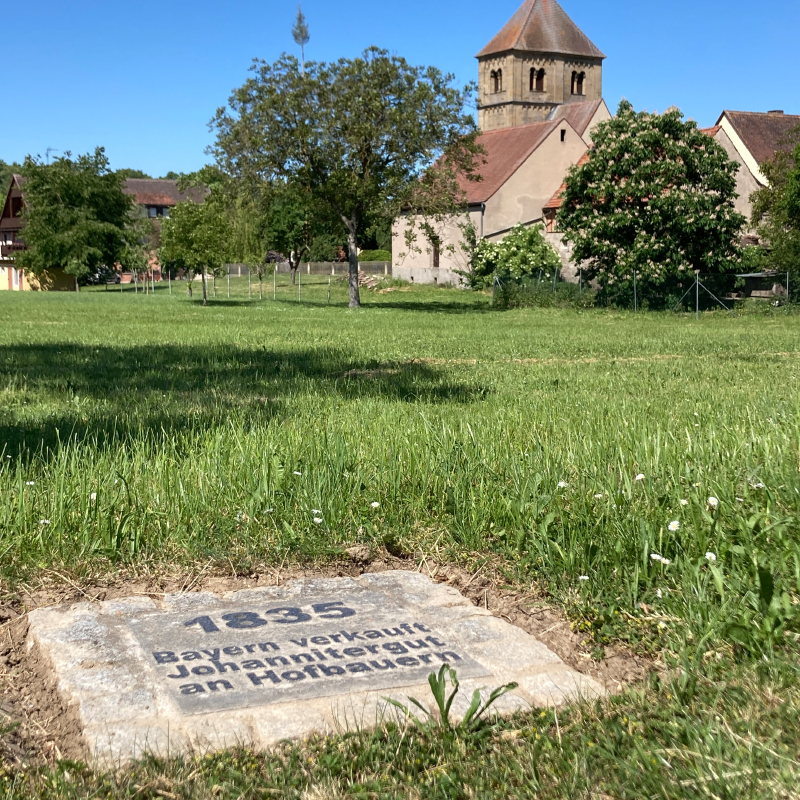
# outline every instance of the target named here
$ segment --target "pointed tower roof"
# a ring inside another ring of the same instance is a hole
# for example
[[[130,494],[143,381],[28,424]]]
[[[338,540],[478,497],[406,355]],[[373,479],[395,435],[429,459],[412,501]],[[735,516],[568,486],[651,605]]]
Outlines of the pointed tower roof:
[[[555,0],[526,0],[511,19],[489,44],[478,53],[478,58],[511,50],[547,53],[555,53],[605,59],[604,55],[577,26]]]

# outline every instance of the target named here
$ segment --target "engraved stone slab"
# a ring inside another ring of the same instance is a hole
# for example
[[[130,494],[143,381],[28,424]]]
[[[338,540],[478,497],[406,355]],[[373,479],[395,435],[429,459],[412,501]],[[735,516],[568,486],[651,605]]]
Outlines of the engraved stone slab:
[[[106,763],[122,763],[149,751],[161,756],[240,745],[264,747],[281,740],[373,724],[392,711],[384,697],[406,701],[409,695],[429,704],[428,675],[447,662],[457,670],[465,694],[516,680],[520,687],[497,703],[497,713],[562,702],[578,694],[600,695],[601,686],[570,668],[532,636],[470,603],[454,589],[416,573],[394,571],[351,578],[297,580],[284,586],[244,590],[220,596],[209,593],[170,594],[156,601],[149,596],[31,611],[28,648],[37,647],[53,666],[63,700],[78,713],[89,753]],[[468,698],[459,697],[453,709],[463,712]]]

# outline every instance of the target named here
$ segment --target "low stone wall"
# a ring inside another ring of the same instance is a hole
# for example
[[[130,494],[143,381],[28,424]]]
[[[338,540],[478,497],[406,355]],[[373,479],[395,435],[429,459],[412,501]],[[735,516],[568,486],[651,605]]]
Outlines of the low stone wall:
[[[441,268],[410,267],[394,265],[391,272],[392,277],[408,281],[412,283],[459,286],[463,286],[464,282],[461,276],[451,269]]]

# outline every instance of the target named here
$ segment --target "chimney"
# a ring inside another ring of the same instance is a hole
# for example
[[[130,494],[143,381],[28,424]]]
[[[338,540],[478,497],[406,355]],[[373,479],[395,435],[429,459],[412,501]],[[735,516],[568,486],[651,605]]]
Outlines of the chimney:
[[[771,110],[767,112],[770,115],[784,115],[784,111],[782,110]]]

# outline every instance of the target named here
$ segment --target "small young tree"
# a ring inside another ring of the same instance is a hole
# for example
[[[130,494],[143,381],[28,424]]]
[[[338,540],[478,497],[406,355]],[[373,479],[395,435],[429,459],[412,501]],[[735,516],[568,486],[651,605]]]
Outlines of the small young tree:
[[[232,175],[268,183],[279,179],[303,190],[321,223],[336,224],[348,241],[350,307],[359,307],[358,250],[361,243],[374,234],[376,227],[395,218],[401,211],[432,210],[439,214],[463,212],[463,195],[454,176],[474,174],[477,130],[468,108],[473,87],[453,88],[453,77],[433,68],[410,67],[403,59],[372,47],[359,58],[329,64],[308,62],[303,75],[296,59],[285,55],[272,65],[256,61],[251,78],[230,97],[229,108],[221,108],[212,122],[218,133],[213,150],[219,163]],[[435,179],[419,180],[428,167],[438,162]]]
[[[38,275],[59,267],[75,278],[76,283],[87,276],[112,271],[130,255],[131,239],[137,235],[132,213],[133,199],[123,192],[123,179],[109,169],[108,161],[103,148],[97,148],[93,154],[82,155],[73,160],[69,151],[49,164],[28,155],[21,172],[25,180],[24,237],[26,248],[15,257],[19,266]]]
[[[622,101],[616,117],[596,127],[587,163],[570,169],[557,223],[566,240],[574,245],[574,257],[588,277],[595,277],[604,291],[615,284],[631,285],[636,274],[640,291],[656,304],[683,288],[692,270],[713,274],[738,268],[740,260],[739,234],[745,219],[734,209],[736,164],[729,158],[723,148],[691,122],[685,122],[677,109],[662,114],[636,113],[630,103]]]
[[[495,277],[517,279],[544,272],[548,277],[560,267],[561,263],[558,254],[542,235],[542,227],[538,225],[527,227],[519,223],[502,241],[492,242],[485,239],[476,243],[475,253],[471,261],[473,270],[471,274],[472,284],[485,285],[493,281]]]
[[[293,38],[295,42],[301,49],[301,73],[304,74],[305,70],[305,64],[304,51],[305,45],[309,43],[310,39],[310,33],[305,16],[300,5],[298,5],[297,14],[292,30]]]
[[[203,295],[203,306],[207,306],[207,273],[218,274],[227,260],[230,231],[229,220],[220,205],[211,198],[202,203],[196,203],[190,200],[179,203],[171,211],[169,219],[165,219],[162,227],[160,256],[161,262],[171,268],[182,268],[190,273],[189,292],[191,297],[191,280],[193,275],[199,271],[201,275]]]
[[[768,247],[763,256],[763,262],[768,268],[790,273],[790,290],[793,297],[800,296],[800,201],[800,127],[788,137],[785,149],[778,150],[772,160],[762,165],[761,169],[768,181],[768,185],[753,194],[753,224],[758,225],[758,231]]]

